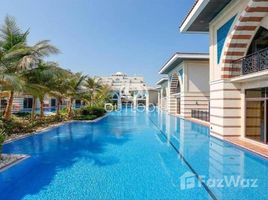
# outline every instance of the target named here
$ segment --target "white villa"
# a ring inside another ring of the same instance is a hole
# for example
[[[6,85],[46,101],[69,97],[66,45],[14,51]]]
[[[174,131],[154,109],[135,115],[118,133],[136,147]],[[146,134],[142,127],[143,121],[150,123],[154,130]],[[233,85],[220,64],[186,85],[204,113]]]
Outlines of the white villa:
[[[255,144],[268,143],[268,0],[198,0],[183,22],[180,28],[181,32],[204,33],[209,33],[210,39],[210,123],[211,135],[222,138],[225,137],[242,138],[246,141],[250,141]]]
[[[14,98],[12,110],[13,113],[22,112],[29,112],[32,110],[33,104],[33,96],[25,94],[16,94]],[[54,111],[57,105],[57,99],[53,97],[46,95],[44,99],[44,108],[48,111]],[[8,97],[1,97],[0,104],[0,112],[2,112],[4,111],[7,104]],[[73,106],[76,107],[80,107],[82,103],[80,100],[76,100]],[[70,102],[66,99],[63,99],[62,102],[62,107],[64,107]],[[36,108],[37,110],[40,109],[40,102],[38,99],[36,102]]]
[[[159,108],[166,111],[170,114],[179,116],[185,118],[197,118],[205,121],[209,121],[209,55],[204,53],[175,53],[163,66],[159,72],[159,74],[167,76],[156,83],[160,86],[159,90]]]
[[[112,91],[112,97],[113,103],[118,105],[119,106],[126,104],[132,105],[135,107],[140,105],[144,105],[147,107],[151,104],[156,105],[157,103],[157,90],[151,87],[148,87],[145,82],[143,77],[139,76],[128,76],[122,72],[118,72],[110,76],[104,77],[99,77],[100,82],[111,87]]]

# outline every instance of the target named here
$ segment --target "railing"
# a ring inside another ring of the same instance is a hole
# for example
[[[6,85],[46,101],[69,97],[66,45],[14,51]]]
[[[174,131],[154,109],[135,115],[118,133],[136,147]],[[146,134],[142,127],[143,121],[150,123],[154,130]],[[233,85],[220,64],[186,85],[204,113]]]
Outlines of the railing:
[[[210,120],[210,113],[207,111],[195,110],[191,110],[191,117],[197,119],[204,121],[205,121],[209,122]]]
[[[261,50],[242,58],[233,62],[232,65],[232,76],[239,76],[248,74],[261,71],[267,69],[268,69],[268,48],[264,48],[266,49]]]

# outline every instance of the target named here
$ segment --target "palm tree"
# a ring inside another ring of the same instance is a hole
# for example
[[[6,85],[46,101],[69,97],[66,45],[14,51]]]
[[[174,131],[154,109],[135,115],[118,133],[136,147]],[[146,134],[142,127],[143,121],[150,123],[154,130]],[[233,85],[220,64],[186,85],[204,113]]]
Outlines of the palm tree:
[[[99,80],[99,79],[88,77],[85,81],[85,85],[84,85],[86,89],[89,94],[88,93],[88,98],[87,100],[89,105],[92,106],[95,102],[96,97],[97,93],[97,92],[101,90],[102,86]]]
[[[77,73],[73,75],[69,78],[68,84],[69,86],[69,91],[68,89],[67,94],[69,97],[68,114],[68,118],[71,118],[72,116],[72,106],[75,99],[81,99],[83,94],[83,81],[85,80],[86,76],[81,74],[82,73]]]
[[[29,93],[33,96],[33,103],[31,115],[31,117],[32,121],[35,117],[36,103],[36,99],[38,98],[40,102],[40,117],[43,118],[44,116],[44,101],[45,95],[49,93],[53,84],[51,80],[53,79],[54,73],[53,69],[54,69],[55,64],[53,63],[46,62],[42,62],[38,64],[38,67],[28,70],[24,72],[24,78],[26,81],[25,87],[25,91]]]
[[[107,85],[102,85],[100,90],[97,91],[95,97],[95,102],[94,102],[96,106],[100,107],[104,106],[105,103],[110,102],[112,97],[111,96],[111,88]]]
[[[51,78],[50,82],[51,86],[50,89],[50,94],[56,97],[57,101],[57,104],[56,115],[60,115],[60,111],[62,104],[63,99],[68,96],[68,92],[70,89],[69,80],[70,78],[73,74],[69,71],[59,67],[60,66],[55,66],[53,69],[54,76]]]
[[[0,82],[10,93],[8,103],[3,117],[7,120],[11,117],[12,106],[14,97],[14,93],[17,91],[18,87],[19,80],[23,71],[29,68],[34,67],[40,62],[40,59],[48,55],[58,53],[59,51],[57,48],[49,44],[48,40],[41,41],[36,44],[32,46],[27,46],[27,38],[29,31],[22,32],[19,27],[18,27],[14,18],[7,16],[4,24],[0,30],[0,70],[3,77]],[[21,87],[18,88],[21,89]]]

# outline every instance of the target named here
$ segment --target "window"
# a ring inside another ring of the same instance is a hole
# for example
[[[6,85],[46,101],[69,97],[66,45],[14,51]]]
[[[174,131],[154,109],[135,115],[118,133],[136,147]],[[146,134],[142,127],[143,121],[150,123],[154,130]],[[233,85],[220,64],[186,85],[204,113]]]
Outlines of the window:
[[[0,109],[4,109],[7,105],[7,100],[5,99],[1,99],[1,104]]]
[[[249,55],[266,48],[268,47],[268,30],[262,27],[260,27],[252,41],[252,42],[247,53],[247,55]]]
[[[33,100],[32,98],[24,98],[23,105],[24,108],[32,108]]]
[[[56,99],[52,98],[54,99],[51,99],[51,107],[55,107],[56,105]]]

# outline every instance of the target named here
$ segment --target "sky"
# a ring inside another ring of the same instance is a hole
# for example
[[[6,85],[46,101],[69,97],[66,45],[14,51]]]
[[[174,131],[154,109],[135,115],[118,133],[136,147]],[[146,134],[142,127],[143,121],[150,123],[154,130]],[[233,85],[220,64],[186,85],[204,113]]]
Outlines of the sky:
[[[15,17],[19,26],[24,30],[30,29],[29,43],[33,44],[38,41],[46,39],[59,48],[61,52],[59,55],[49,57],[48,60],[55,61],[59,63],[63,68],[69,69],[75,72],[82,72],[91,76],[108,76],[115,72],[120,71],[129,75],[139,75],[144,76],[145,80],[148,84],[153,86],[161,77],[158,72],[165,62],[176,52],[208,52],[208,35],[204,34],[180,34],[179,27],[182,21],[192,6],[195,0],[1,0],[0,13],[0,24],[2,24],[6,14]]]

